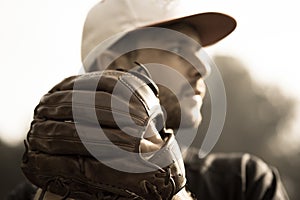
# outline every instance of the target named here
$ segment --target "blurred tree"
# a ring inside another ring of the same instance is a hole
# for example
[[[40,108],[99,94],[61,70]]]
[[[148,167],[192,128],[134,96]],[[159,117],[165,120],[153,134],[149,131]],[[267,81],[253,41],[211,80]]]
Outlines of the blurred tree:
[[[278,88],[272,85],[267,85],[255,82],[251,77],[249,73],[241,62],[235,58],[226,56],[215,56],[214,60],[223,78],[226,91],[227,101],[227,108],[225,124],[221,135],[212,152],[247,152],[258,156],[267,162],[278,168],[289,193],[292,199],[300,199],[300,192],[293,189],[300,177],[296,172],[300,165],[294,166],[290,166],[290,159],[298,159],[292,158],[281,157],[276,154],[273,147],[277,144],[271,139],[279,134],[280,127],[282,127],[292,119],[295,105],[295,100],[284,96]],[[203,110],[203,122],[200,126],[198,132],[199,133],[193,143],[194,146],[200,147],[204,137],[207,129],[210,119],[210,99],[208,94],[204,101]],[[297,170],[290,170],[292,168]]]
[[[1,162],[0,169],[1,184],[0,191],[0,199],[4,199],[5,196],[12,190],[16,187],[16,185],[25,180],[20,168],[20,166],[22,155],[24,151],[23,145],[19,145],[15,147],[11,147],[6,145],[2,142],[0,140],[0,158]]]

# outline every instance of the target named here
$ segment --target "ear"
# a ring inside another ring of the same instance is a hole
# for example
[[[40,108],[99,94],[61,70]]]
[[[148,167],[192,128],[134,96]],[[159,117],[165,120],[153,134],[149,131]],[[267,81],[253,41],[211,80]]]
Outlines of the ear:
[[[117,53],[110,50],[106,50],[106,51],[101,54],[101,55],[96,58],[96,63],[98,67],[98,69],[103,70],[108,68],[119,56]]]

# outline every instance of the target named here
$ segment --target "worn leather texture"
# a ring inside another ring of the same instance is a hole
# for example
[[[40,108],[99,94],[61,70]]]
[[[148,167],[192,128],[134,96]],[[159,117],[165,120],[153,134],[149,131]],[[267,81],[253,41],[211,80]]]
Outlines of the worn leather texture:
[[[163,127],[163,113],[159,105],[157,86],[146,76],[142,78],[130,73],[114,70],[105,70],[107,71],[90,73],[67,78],[51,89],[41,100],[35,109],[32,123],[25,142],[26,150],[24,154],[21,167],[25,175],[33,184],[42,189],[62,196],[77,199],[99,199],[119,197],[121,199],[170,199],[185,186],[186,181],[182,158],[173,134],[167,133]],[[146,129],[150,124],[154,124],[165,143],[161,150],[154,152],[149,152],[147,159],[141,155],[141,140]],[[152,170],[136,173],[119,170],[107,165],[103,162],[116,161],[125,166],[132,168],[139,166]],[[123,155],[117,153],[119,149],[135,154],[131,160],[127,160]],[[99,134],[99,128],[103,131],[104,135]],[[169,164],[165,166],[166,160]],[[101,157],[101,162],[97,156]]]

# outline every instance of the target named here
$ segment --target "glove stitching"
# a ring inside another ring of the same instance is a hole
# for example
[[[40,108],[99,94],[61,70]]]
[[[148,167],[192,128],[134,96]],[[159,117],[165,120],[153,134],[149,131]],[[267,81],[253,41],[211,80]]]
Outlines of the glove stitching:
[[[137,115],[131,113],[128,115],[128,113],[121,110],[115,109],[112,110],[110,107],[98,106],[93,107],[90,105],[84,104],[80,104],[63,103],[59,104],[51,104],[45,105],[39,106],[39,108],[43,107],[44,108],[56,108],[64,106],[69,106],[73,107],[73,105],[75,105],[79,107],[85,108],[89,108],[91,109],[95,108],[100,110],[109,111],[113,111],[116,113],[122,114],[127,116],[129,116],[139,121],[144,124],[146,120],[143,118]],[[40,116],[40,111],[37,111],[39,112],[35,114],[35,118],[37,116]],[[109,120],[105,120],[101,119],[101,121],[107,122],[111,122]],[[117,112],[115,112],[116,110]],[[42,119],[44,119],[43,117]]]
[[[35,135],[37,134],[29,136],[30,139],[36,139],[34,138],[41,139],[50,139],[54,141],[57,140],[57,141],[61,141],[65,140],[66,142],[70,141],[71,142],[75,142],[82,143],[81,141],[92,143],[96,143],[103,142],[100,144],[110,144],[112,143],[105,140],[97,140],[93,139],[89,140],[85,139],[76,139],[72,137],[68,138],[63,136],[52,136],[54,137],[49,136]],[[134,145],[126,144],[117,142],[111,142],[113,143],[122,146],[127,147],[131,147],[136,145]],[[138,137],[134,137],[132,138],[136,138]],[[59,138],[60,137],[62,138]]]
[[[45,173],[42,175],[41,176],[39,172],[36,172],[28,171],[29,173],[38,175],[39,179],[48,179],[46,183],[46,186],[48,182],[50,183],[54,181],[58,181],[59,184],[59,182],[62,184],[61,180],[62,181],[67,183],[68,182],[73,183],[71,182],[76,182],[82,184],[87,184],[90,186],[100,190],[106,190],[102,188],[98,188],[102,186],[100,185],[107,186],[118,189],[127,193],[126,191],[129,191],[126,189],[124,189],[124,185],[119,186],[101,182],[102,181],[97,181],[96,184],[93,184],[96,182],[89,181],[91,180],[86,180],[82,181],[82,180],[75,177],[68,178],[64,178],[64,176],[60,174],[56,175],[58,176],[53,177],[53,176],[54,175]],[[83,178],[87,178],[86,176]]]
[[[40,179],[44,178],[43,177],[47,179],[49,176],[49,178],[44,186],[42,188],[42,193],[40,196],[41,200],[42,200],[44,195],[48,188],[51,183],[52,182],[53,182],[57,185],[59,185],[65,187],[66,185],[66,184],[62,182],[66,182],[67,184],[68,180],[70,183],[75,182],[79,183],[80,184],[87,184],[92,187],[99,192],[108,192],[114,194],[114,192],[108,191],[105,189],[101,188],[101,185],[117,189],[117,190],[122,191],[126,193],[128,193],[128,190],[127,190],[122,187],[105,183],[104,183],[97,181],[97,184],[88,180],[81,181],[80,179],[74,178],[63,178],[63,176],[62,175],[58,175],[54,177],[53,176],[51,175],[39,175]],[[73,193],[73,190],[72,192],[68,186],[67,191],[67,192],[66,192],[63,197],[67,197],[72,196],[69,194]],[[130,194],[134,194],[136,193],[130,192]],[[38,173],[31,173],[34,174],[40,174]],[[122,196],[124,195],[120,194],[118,194]],[[53,177],[54,178],[50,178],[51,177]]]

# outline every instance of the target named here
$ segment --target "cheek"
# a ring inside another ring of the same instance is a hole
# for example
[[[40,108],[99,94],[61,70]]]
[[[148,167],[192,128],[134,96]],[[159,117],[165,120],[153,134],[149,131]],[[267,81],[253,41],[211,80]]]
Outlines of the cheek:
[[[163,59],[161,59],[161,64],[163,64],[170,67],[175,70],[184,75],[185,73],[184,66],[186,66],[188,64],[184,59],[177,55],[173,53],[163,53],[162,55]]]
[[[168,118],[175,117],[175,114],[177,118],[179,114],[180,116],[180,107],[179,102],[176,96],[176,95],[167,88],[160,86],[159,87],[159,97],[161,105],[163,106],[167,113],[168,117]]]
[[[161,104],[166,105],[168,107],[175,107],[178,102],[176,95],[168,88],[164,87],[165,86],[158,85],[159,89],[159,97]]]

